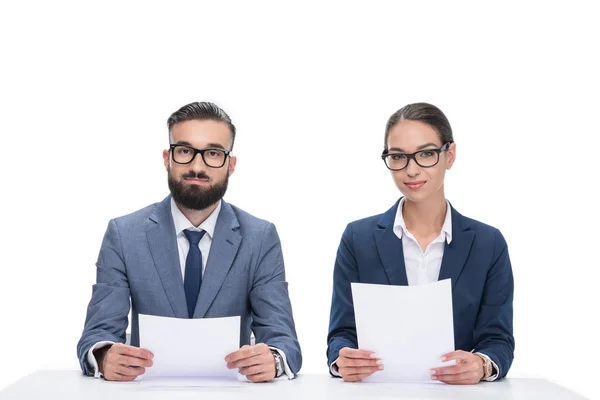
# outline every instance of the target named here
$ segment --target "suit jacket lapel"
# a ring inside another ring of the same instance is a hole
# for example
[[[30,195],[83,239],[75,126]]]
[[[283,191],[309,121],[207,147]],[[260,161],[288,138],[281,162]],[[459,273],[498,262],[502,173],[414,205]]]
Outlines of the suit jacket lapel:
[[[223,201],[220,213],[218,217],[207,263],[204,273],[200,291],[194,314],[194,318],[203,318],[206,314],[209,308],[220,289],[231,267],[240,245],[242,237],[238,232],[240,225],[230,205]]]
[[[170,206],[170,200],[171,196],[169,196],[157,205],[154,213],[150,216],[150,220],[154,223],[147,231],[147,239],[154,263],[160,278],[167,297],[168,298],[175,317],[184,318],[188,318],[188,313],[178,252],[176,234]]]
[[[393,230],[393,225],[399,201],[383,215],[374,231],[374,237],[378,252],[385,271],[388,277],[390,284],[395,285],[408,285],[404,258],[402,242],[395,234]]]
[[[463,269],[471,249],[475,234],[470,228],[467,219],[460,214],[451,206],[452,226],[452,240],[450,244],[446,243],[445,247],[439,276],[439,280],[451,278],[452,289],[454,290],[457,281]]]

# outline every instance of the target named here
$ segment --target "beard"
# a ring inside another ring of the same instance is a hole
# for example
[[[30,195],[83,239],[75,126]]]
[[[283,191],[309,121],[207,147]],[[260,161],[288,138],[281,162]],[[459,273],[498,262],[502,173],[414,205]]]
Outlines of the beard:
[[[197,174],[193,173],[184,174],[181,181],[176,180],[172,175],[170,169],[168,172],[168,186],[175,202],[189,209],[198,210],[203,210],[216,203],[223,198],[226,192],[228,184],[228,173],[225,178],[207,187],[203,187],[195,184],[185,184],[183,179],[188,178],[210,178],[202,173]]]

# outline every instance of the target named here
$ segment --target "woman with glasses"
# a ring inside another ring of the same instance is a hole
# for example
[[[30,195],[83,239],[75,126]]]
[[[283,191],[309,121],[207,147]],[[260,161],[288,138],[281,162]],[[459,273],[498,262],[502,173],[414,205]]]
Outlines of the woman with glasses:
[[[347,381],[359,381],[385,368],[385,361],[368,349],[358,349],[356,329],[350,282],[396,285],[419,285],[450,278],[452,287],[455,351],[441,356],[443,362],[454,360],[457,365],[431,369],[431,379],[453,384],[474,384],[482,380],[492,381],[505,377],[513,360],[514,344],[512,320],[513,279],[506,241],[497,229],[461,215],[445,198],[444,179],[456,159],[456,149],[450,124],[441,110],[431,104],[418,103],[405,106],[391,116],[386,125],[382,158],[402,196],[389,210],[381,214],[350,223],[343,234],[336,258],[328,340],[328,362],[331,374]],[[381,305],[389,308],[393,318],[393,305]]]

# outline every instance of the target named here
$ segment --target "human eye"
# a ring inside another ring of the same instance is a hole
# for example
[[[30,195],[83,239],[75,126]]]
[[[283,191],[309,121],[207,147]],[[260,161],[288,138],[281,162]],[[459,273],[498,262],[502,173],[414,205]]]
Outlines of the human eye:
[[[209,157],[213,158],[217,158],[221,157],[222,153],[222,151],[213,149],[208,149],[205,154]]]
[[[184,146],[177,146],[175,149],[176,153],[182,155],[188,155],[193,151],[189,148]]]
[[[430,150],[420,151],[419,156],[421,158],[429,158],[434,156],[435,154],[435,152]]]
[[[406,155],[404,154],[391,154],[389,157],[394,161],[402,161],[406,159]]]

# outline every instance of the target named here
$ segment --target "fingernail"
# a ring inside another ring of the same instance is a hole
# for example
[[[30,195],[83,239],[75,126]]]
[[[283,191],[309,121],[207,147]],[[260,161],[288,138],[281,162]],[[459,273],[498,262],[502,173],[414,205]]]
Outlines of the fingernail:
[[[435,370],[431,370],[430,373],[431,375],[435,375],[436,373],[436,371]]]
[[[384,369],[384,365],[379,365],[378,368],[378,370],[383,370]]]
[[[433,380],[437,380],[437,376],[436,375],[432,375],[431,378]]]
[[[442,363],[444,361],[446,361],[446,357],[444,356],[442,356],[441,359]]]
[[[371,355],[370,353],[370,358],[379,358],[379,356],[377,354],[373,353]]]
[[[227,362],[231,361],[230,360],[230,357],[226,357],[225,360]]]
[[[376,361],[376,364],[381,365],[383,365],[384,361],[383,363],[383,360],[380,359]]]

